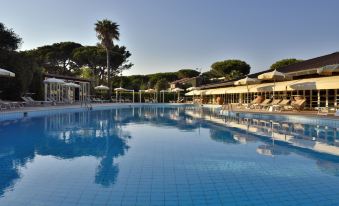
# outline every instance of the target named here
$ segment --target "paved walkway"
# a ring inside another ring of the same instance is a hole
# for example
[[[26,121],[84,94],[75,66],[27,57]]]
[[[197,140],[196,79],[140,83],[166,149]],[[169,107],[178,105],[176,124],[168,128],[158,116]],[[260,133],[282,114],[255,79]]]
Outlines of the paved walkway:
[[[293,115],[297,115],[314,117],[339,119],[339,117],[338,116],[334,116],[334,113],[322,114],[318,115],[318,111],[291,111],[271,112],[263,110],[253,109],[249,109],[233,108],[231,112],[253,113],[266,114]],[[17,108],[9,110],[1,111],[0,114],[6,114],[18,112],[23,112],[42,111],[60,109],[84,108],[79,104],[72,104],[68,105],[62,104],[58,104],[60,105],[56,105],[50,106],[51,105],[41,106],[32,106],[28,107],[28,106],[21,108]],[[146,105],[181,105],[177,103],[93,103],[90,105],[94,108],[99,107],[122,106],[137,105],[135,106]],[[218,105],[203,105],[206,107],[215,107]]]

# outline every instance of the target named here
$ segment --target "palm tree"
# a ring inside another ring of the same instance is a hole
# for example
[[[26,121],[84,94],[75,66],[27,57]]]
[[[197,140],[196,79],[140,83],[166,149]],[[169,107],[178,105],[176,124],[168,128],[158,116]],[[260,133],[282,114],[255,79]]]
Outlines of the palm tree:
[[[119,34],[120,36],[119,29],[119,25],[116,23],[106,19],[105,19],[101,21],[97,21],[97,23],[95,23],[95,30],[97,34],[97,37],[100,41],[101,45],[105,48],[106,52],[107,64],[107,72],[108,78],[107,78],[109,89],[109,97],[111,96],[112,92],[111,74],[110,61],[110,51],[114,46],[113,40],[119,40]]]

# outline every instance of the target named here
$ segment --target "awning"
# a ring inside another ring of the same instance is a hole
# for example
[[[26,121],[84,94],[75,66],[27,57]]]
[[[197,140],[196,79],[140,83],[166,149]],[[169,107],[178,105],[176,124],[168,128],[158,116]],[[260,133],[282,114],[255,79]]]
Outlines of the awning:
[[[285,91],[306,90],[310,90],[333,89],[339,89],[339,76],[330,76],[331,77],[308,78],[310,79],[293,80],[280,82],[276,82],[275,91]],[[231,87],[227,87],[214,89],[204,90],[200,90],[203,95],[223,94],[242,93],[248,93],[247,86],[235,86]],[[273,92],[274,83],[266,83],[262,84],[256,84],[248,86],[249,92]],[[186,94],[191,94],[192,91]]]

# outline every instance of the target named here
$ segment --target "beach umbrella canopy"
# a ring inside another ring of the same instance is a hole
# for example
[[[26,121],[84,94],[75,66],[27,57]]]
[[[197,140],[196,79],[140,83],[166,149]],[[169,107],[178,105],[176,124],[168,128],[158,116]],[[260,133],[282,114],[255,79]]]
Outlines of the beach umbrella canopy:
[[[98,85],[100,86],[97,86],[93,89],[98,90],[109,90],[109,87],[102,85]]]
[[[68,83],[63,84],[63,86],[69,87],[80,88],[80,85],[73,83],[70,82]]]
[[[65,82],[61,79],[51,78],[49,78],[45,80],[42,82],[47,83],[52,83],[61,84],[65,84]]]
[[[248,85],[253,84],[260,83],[260,80],[259,79],[246,77],[247,78],[244,78],[234,82],[234,85]]]
[[[338,71],[339,69],[339,64],[334,64],[332,65],[327,65],[322,67],[318,69],[317,68],[317,73],[320,75],[333,75],[331,74],[335,71]]]
[[[258,76],[258,79],[263,80],[272,80],[274,81],[273,94],[273,98],[275,94],[275,82],[280,80],[284,80],[286,77],[287,76],[283,73],[276,70],[273,71],[264,73]]]
[[[246,77],[247,78],[244,78],[234,82],[234,85],[246,85],[247,87],[247,101],[249,101],[248,95],[249,93],[249,89],[248,85],[253,84],[259,83],[260,81],[259,79]]]
[[[172,91],[177,92],[184,91],[184,89],[179,88],[175,88],[173,89],[172,90]]]
[[[119,88],[115,88],[114,91],[119,91],[117,92],[121,91],[119,92],[124,91],[128,91],[130,90],[120,87]]]
[[[154,89],[148,89],[144,91],[150,93],[155,93],[157,91]]]
[[[185,90],[189,91],[192,91],[197,89],[197,87],[190,87]]]
[[[0,76],[11,77],[15,77],[15,73],[11,72],[7,70],[3,69],[0,68]]]
[[[258,79],[261,80],[272,80],[277,81],[282,80],[286,78],[286,75],[283,73],[276,70],[273,71],[264,73],[258,76]]]

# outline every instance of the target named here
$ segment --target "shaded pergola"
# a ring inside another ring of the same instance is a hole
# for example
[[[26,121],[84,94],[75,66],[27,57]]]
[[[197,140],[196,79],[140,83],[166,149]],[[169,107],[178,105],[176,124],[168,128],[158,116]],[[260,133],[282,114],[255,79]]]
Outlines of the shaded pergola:
[[[45,86],[45,101],[63,102],[64,101],[63,96],[63,89],[62,85],[66,83],[64,80],[51,77],[53,78],[48,78],[43,81]]]
[[[177,100],[179,100],[180,96],[180,92],[185,90],[180,88],[175,88],[171,90],[173,91],[171,92],[176,92],[177,94]]]
[[[125,92],[132,92],[132,101],[134,104],[135,100],[135,91],[133,90],[127,89],[120,87],[119,88],[115,88],[114,90],[116,93],[116,100],[118,103],[118,93]],[[119,102],[121,102],[121,94],[119,97]]]
[[[87,79],[80,78],[61,75],[45,73],[44,76],[44,97],[45,101],[64,102],[69,102],[71,103],[75,101],[87,101],[90,95],[90,87],[91,81]]]
[[[150,89],[152,88],[145,90],[139,90],[139,103],[143,102],[142,101],[142,97],[141,99],[142,96],[142,93],[154,94],[153,98],[156,99],[157,99],[157,93],[155,89]]]

